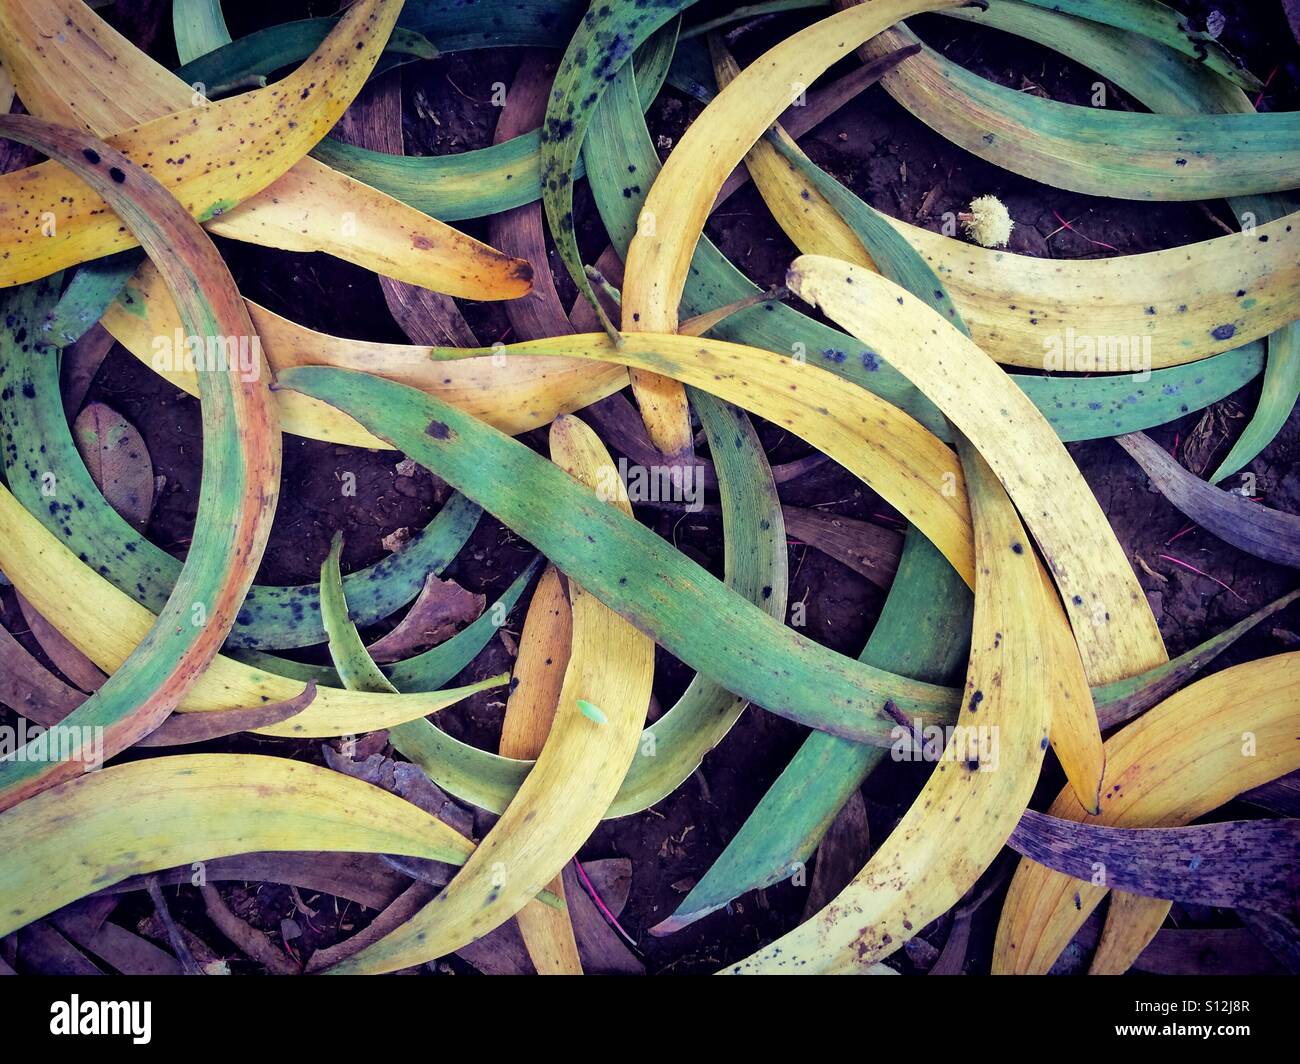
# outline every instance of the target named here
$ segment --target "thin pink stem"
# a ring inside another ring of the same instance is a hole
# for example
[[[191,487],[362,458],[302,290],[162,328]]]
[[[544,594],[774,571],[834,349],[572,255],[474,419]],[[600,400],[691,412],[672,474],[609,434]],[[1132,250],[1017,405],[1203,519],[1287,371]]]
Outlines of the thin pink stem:
[[[636,942],[623,928],[615,916],[606,905],[586,873],[580,861],[575,857],[573,861],[576,870],[584,887],[594,903],[608,922],[629,944],[635,947]]]
[[[1264,84],[1263,89],[1255,99],[1253,106],[1257,110],[1264,99],[1267,91],[1278,71],[1278,67],[1274,67]]]
[[[1158,557],[1169,561],[1199,575],[1211,580],[1232,594],[1243,602],[1247,601],[1243,597],[1227,584],[1215,577],[1179,559],[1173,557],[1166,554],[1163,554]]]
[[[1054,210],[1053,212],[1058,221],[1061,222],[1061,228],[1065,229],[1079,236],[1086,241],[1096,246],[1102,247],[1118,253],[1119,249],[1107,243],[1090,238],[1074,228],[1073,224],[1062,217],[1059,212]],[[1052,235],[1062,230],[1058,229]]]

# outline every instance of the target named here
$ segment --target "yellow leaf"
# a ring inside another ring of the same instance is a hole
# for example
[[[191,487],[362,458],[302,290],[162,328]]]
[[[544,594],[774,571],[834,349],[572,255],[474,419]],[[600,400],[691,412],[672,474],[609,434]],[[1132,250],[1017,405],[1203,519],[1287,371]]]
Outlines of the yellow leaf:
[[[1185,687],[1110,738],[1106,744],[1107,776],[1100,816],[1090,819],[1070,790],[1062,791],[1048,811],[1052,816],[1118,827],[1172,827],[1185,825],[1233,799],[1236,795],[1300,768],[1300,652],[1269,657],[1230,668]],[[1079,881],[1023,858],[1012,881],[999,924],[993,961],[993,973],[1045,973],[1107,892],[1107,887]],[[1148,897],[1132,908],[1126,905],[1121,927],[1109,928],[1100,971],[1126,970],[1159,928],[1169,903]]]
[[[535,765],[501,817],[457,875],[437,897],[403,925],[330,970],[334,974],[390,971],[443,956],[486,934],[527,905],[554,878],[592,832],[611,803],[635,755],[650,700],[654,658],[654,642],[571,580],[572,644],[555,718]],[[613,463],[597,436],[574,417],[561,417],[551,429],[553,460],[593,489],[606,480],[599,472]],[[578,707],[579,699],[600,705],[609,723],[595,728]],[[630,515],[632,510],[625,492],[609,502]]]
[[[102,136],[156,176],[214,233],[285,250],[324,251],[401,280],[475,299],[508,299],[530,291],[529,267],[305,155],[333,124],[363,83],[386,40],[401,3],[392,0],[366,0],[353,6],[318,50],[285,80],[263,89],[211,104],[76,0],[8,0],[0,6],[0,54],[31,113]],[[16,223],[4,238],[12,256],[0,271],[0,284],[12,284],[133,245],[112,213],[90,214],[104,205],[76,181],[40,166],[0,180],[0,218],[17,203]],[[52,213],[56,237],[41,235],[41,213]]]
[[[977,569],[971,653],[961,714],[923,790],[904,817],[849,886],[812,919],[724,973],[735,974],[846,972],[866,969],[880,961],[957,903],[999,853],[1031,798],[1048,740],[1052,664],[1040,635],[1054,619],[1033,552],[1015,552],[1010,546],[1026,535],[1009,498],[982,458],[967,444],[962,451],[974,520]]]

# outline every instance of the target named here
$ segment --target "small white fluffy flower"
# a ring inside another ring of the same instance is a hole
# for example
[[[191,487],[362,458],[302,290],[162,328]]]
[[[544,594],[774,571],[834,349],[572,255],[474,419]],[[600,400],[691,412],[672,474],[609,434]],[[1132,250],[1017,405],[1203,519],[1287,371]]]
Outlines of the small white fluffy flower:
[[[983,195],[972,200],[966,213],[959,216],[969,238],[975,243],[988,248],[1005,246],[1009,240],[1014,227],[1014,223],[1006,207],[997,197],[990,195]]]

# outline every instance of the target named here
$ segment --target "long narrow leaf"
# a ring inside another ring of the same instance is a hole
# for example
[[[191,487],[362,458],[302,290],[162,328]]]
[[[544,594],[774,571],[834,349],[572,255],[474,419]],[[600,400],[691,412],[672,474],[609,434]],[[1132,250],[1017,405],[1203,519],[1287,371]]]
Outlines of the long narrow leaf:
[[[280,374],[279,386],[304,391],[344,408],[471,497],[543,552],[563,571],[696,670],[770,710],[834,732],[867,741],[886,742],[892,723],[882,714],[886,698],[907,712],[943,718],[953,711],[949,693],[850,661],[779,625],[642,526],[602,505],[596,496],[521,445],[432,398],[403,386],[362,374],[320,367],[302,367]],[[703,630],[697,621],[704,615],[718,620]]]
[[[249,379],[232,369],[206,374],[200,385],[205,444],[203,458],[204,486],[195,521],[206,532],[192,545],[168,600],[147,637],[90,700],[69,716],[66,725],[104,728],[104,750],[110,756],[151,731],[181,701],[216,654],[234,622],[265,548],[279,491],[280,437],[261,362]],[[97,139],[29,117],[0,118],[0,134],[33,144],[73,171],[111,204],[159,267],[190,336],[249,340],[255,335],[232,278],[209,239],[176,201],[142,169]],[[6,762],[0,765],[0,809],[77,773],[84,767],[76,759],[46,763]],[[26,341],[29,347],[37,345],[35,328]],[[51,505],[71,509],[72,503],[59,500]]]
[[[1118,437],[1117,441],[1140,466],[1158,490],[1185,515],[1225,541],[1259,558],[1300,569],[1300,517],[1250,501],[1239,494],[1223,490],[1197,478],[1146,436],[1137,433]]]
[[[1028,859],[1087,883],[1101,882],[1115,890],[1198,905],[1282,911],[1292,906],[1295,898],[1294,870],[1300,859],[1300,820],[1217,823],[1192,827],[1123,829],[1076,822],[1027,811],[1007,844]]]
[[[90,893],[144,872],[256,850],[324,850],[399,854],[458,864],[473,850],[473,843],[418,807],[375,786],[324,769],[286,759],[252,755],[200,754],[154,758],[106,769],[30,799],[0,815],[0,933],[6,934]]]

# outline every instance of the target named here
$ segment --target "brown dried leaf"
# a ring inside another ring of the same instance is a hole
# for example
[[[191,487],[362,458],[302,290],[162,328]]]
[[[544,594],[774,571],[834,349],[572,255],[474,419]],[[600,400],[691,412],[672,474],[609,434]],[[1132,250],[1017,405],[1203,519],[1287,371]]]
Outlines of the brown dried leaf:
[[[150,454],[140,434],[125,418],[102,403],[91,403],[82,410],[73,423],[73,437],[93,479],[109,503],[132,526],[142,532],[147,525],[153,508],[155,480]]]
[[[422,652],[448,639],[462,627],[481,615],[486,605],[485,595],[469,593],[453,580],[444,580],[430,572],[414,604],[396,628],[369,646],[370,655],[378,663],[398,661]]]

